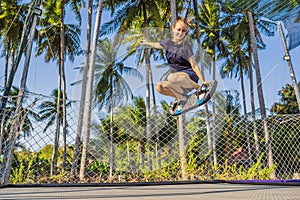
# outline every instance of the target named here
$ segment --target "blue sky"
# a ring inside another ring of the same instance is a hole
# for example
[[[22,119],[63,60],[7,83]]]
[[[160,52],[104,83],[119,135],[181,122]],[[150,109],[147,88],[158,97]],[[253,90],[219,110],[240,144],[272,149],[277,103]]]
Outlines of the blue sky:
[[[266,44],[266,49],[259,51],[259,56],[263,88],[266,106],[270,108],[272,104],[278,101],[279,97],[277,93],[281,88],[287,84],[291,84],[291,79],[286,61],[283,60],[284,52],[281,40],[278,31],[274,37],[263,38]],[[46,95],[50,95],[53,89],[57,87],[57,65],[54,63],[45,63],[43,55],[36,59],[33,55],[31,60],[27,86],[29,90],[35,93]],[[73,99],[78,99],[80,96],[80,86],[73,87],[69,85],[80,78],[80,73],[73,68],[80,66],[84,61],[84,57],[82,56],[77,58],[74,63],[66,62],[66,67],[68,94],[68,98]],[[217,90],[240,90],[240,83],[236,80],[227,80],[229,79],[222,80],[218,77],[219,85]],[[292,61],[294,68],[297,81],[299,82],[300,69],[299,65],[300,61],[299,53],[300,49],[299,47],[294,49],[290,52]],[[128,79],[131,85],[135,95],[145,95],[144,82],[132,81],[132,79]],[[19,86],[19,80],[21,76],[21,70],[23,67],[23,62],[21,62],[14,85]],[[153,70],[154,72],[154,80],[155,82],[159,81],[161,74],[161,70],[157,70],[154,66]],[[85,27],[83,24],[82,31],[82,48],[85,49],[85,42],[86,34]],[[246,91],[248,108],[250,108],[249,99],[250,101],[248,79],[246,79]],[[104,13],[102,17],[102,22],[107,21],[110,17],[110,15]],[[173,99],[167,98],[157,93],[159,100],[165,99],[168,101]],[[86,21],[86,12],[82,12],[83,16],[83,21]],[[0,78],[3,74],[3,66],[0,70]],[[258,106],[258,101],[256,97],[256,109]],[[145,69],[141,67],[141,72],[144,73]],[[210,79],[208,74],[206,73],[207,80]],[[0,81],[2,86],[3,82],[1,77]],[[3,58],[1,63],[4,64]],[[70,22],[74,19],[70,18]]]

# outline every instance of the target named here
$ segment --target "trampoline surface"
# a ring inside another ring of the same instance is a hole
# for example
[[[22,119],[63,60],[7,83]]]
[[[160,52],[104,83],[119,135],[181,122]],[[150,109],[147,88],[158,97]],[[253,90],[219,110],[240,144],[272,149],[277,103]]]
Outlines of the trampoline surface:
[[[56,186],[38,187],[34,186],[30,187],[4,187],[0,188],[0,199],[4,200],[8,199],[25,200],[61,199],[83,199],[87,200],[92,199],[106,199],[113,200],[118,199],[127,200],[144,199],[150,200],[154,199],[173,200],[177,200],[181,199],[188,200],[206,200],[210,199],[235,200],[248,200],[252,199],[257,200],[266,200],[270,199],[275,200],[300,200],[300,186],[278,185],[248,184],[211,183],[200,183],[196,184],[174,184],[152,185],[142,185],[106,186]]]

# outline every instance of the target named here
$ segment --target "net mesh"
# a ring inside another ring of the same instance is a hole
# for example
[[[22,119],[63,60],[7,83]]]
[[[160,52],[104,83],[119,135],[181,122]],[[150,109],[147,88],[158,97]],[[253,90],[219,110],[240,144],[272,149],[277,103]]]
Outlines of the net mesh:
[[[55,98],[30,93],[26,93],[17,123],[22,124],[21,129],[13,129],[16,118],[15,111],[17,97],[9,97],[7,106],[3,111],[1,130],[1,175],[3,179],[5,173],[9,173],[9,182],[14,184],[27,183],[67,183],[90,182],[130,182],[153,181],[200,180],[241,180],[258,179],[262,180],[277,179],[290,179],[297,178],[300,168],[300,148],[299,143],[300,123],[300,115],[284,115],[268,116],[267,121],[268,133],[270,137],[270,144],[266,143],[265,130],[260,116],[245,116],[231,112],[227,114],[217,107],[215,114],[211,112],[212,103],[208,103],[207,111],[203,106],[186,114],[182,117],[172,117],[167,112],[167,106],[160,106],[152,110],[149,127],[150,133],[147,134],[147,125],[145,104],[137,104],[137,100],[127,105],[114,109],[113,113],[94,113],[91,127],[86,168],[84,179],[80,178],[82,145],[75,147],[79,109],[79,102],[71,101],[67,102],[67,129],[65,135],[61,124],[58,126],[55,122]],[[77,147],[79,153],[78,160],[74,163],[74,151]],[[8,153],[13,144],[12,137],[16,137],[12,156]],[[10,155],[12,164],[9,172],[6,166]],[[57,153],[54,154],[54,146],[57,146]],[[47,114],[48,117],[41,117]],[[272,159],[273,164],[269,165]]]

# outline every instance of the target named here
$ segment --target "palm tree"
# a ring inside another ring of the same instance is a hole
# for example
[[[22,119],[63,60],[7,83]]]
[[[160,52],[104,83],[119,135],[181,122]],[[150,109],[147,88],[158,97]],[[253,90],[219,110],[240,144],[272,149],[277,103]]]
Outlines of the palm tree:
[[[225,42],[222,37],[222,30],[225,26],[227,22],[225,18],[221,14],[221,6],[219,2],[211,1],[207,0],[203,0],[202,4],[200,7],[200,13],[199,17],[200,21],[200,36],[202,39],[202,44],[207,54],[211,56],[212,60],[212,79],[215,80],[216,78],[216,62],[221,51],[222,52],[226,52]],[[214,138],[215,130],[212,133],[212,149],[214,164],[217,164],[217,158],[215,148],[215,136]],[[216,119],[215,110],[215,99],[213,96],[212,101],[212,115],[213,119],[212,123],[213,123],[212,127],[215,128],[215,117]]]
[[[245,94],[244,77],[244,72],[247,76],[249,67],[249,58],[247,54],[248,50],[247,43],[247,38],[242,31],[243,29],[239,25],[228,28],[228,33],[226,34],[228,43],[227,47],[229,51],[228,50],[229,55],[221,55],[225,58],[224,63],[221,69],[221,74],[222,78],[226,77],[230,78],[234,77],[240,79],[241,85],[242,97],[242,101],[244,113],[244,121],[247,140],[248,153],[250,157],[250,166],[252,162],[251,147],[247,119],[246,98]]]
[[[89,68],[87,88],[87,98],[86,102],[85,107],[86,114],[84,119],[85,123],[83,127],[83,141],[82,154],[80,168],[80,180],[83,180],[85,177],[87,162],[89,143],[90,133],[91,122],[92,102],[94,82],[95,61],[96,59],[96,51],[100,26],[102,13],[103,2],[105,2],[103,0],[99,0],[98,5],[96,19],[95,23],[93,39],[92,46],[91,59],[89,64]]]
[[[58,89],[54,89],[51,94],[50,96],[54,99],[50,101],[45,101],[40,104],[38,108],[39,110],[40,120],[47,120],[46,126],[44,127],[43,132],[46,132],[51,126],[55,125],[56,117],[56,109],[58,105],[57,104],[58,93]],[[68,102],[67,107],[69,107],[71,106],[71,102]],[[60,122],[58,123],[62,124],[62,118],[60,118]],[[60,102],[60,106],[58,107],[62,107],[62,102]],[[61,116],[62,116],[62,111],[58,114]],[[60,94],[61,96],[63,95],[61,94]]]
[[[45,52],[45,61],[48,62],[51,60],[56,60],[59,66],[58,71],[58,93],[60,93],[63,85],[62,97],[61,101],[61,94],[58,94],[57,105],[59,105],[62,100],[63,105],[62,109],[63,113],[62,117],[63,117],[63,150],[63,172],[65,168],[66,156],[66,128],[67,124],[66,119],[66,85],[64,64],[65,56],[65,51],[71,61],[74,61],[75,56],[81,53],[79,34],[80,36],[80,30],[78,25],[70,24],[65,24],[64,21],[65,13],[64,8],[69,1],[59,1],[59,2],[51,0],[52,1],[43,2],[44,14],[41,23],[42,27],[39,32],[38,48],[37,55],[40,55]],[[79,9],[83,3],[79,0],[77,1],[72,1],[71,5],[76,16],[79,21],[79,25],[81,23],[81,19],[79,13]],[[57,112],[55,113],[60,113],[60,107],[57,107]],[[59,114],[56,120],[58,126],[59,118],[58,120]],[[58,136],[59,132],[56,133]],[[59,131],[59,128],[56,129]]]
[[[136,127],[134,131],[133,132],[129,131],[130,137],[126,140],[130,139],[133,140],[138,143],[137,144],[137,150],[139,153],[139,165],[143,168],[145,167],[144,160],[145,149],[146,141],[145,134],[146,128],[146,107],[145,100],[141,97],[133,97],[133,102],[132,104],[122,108],[120,111],[120,114],[116,115],[117,116],[123,120],[127,122],[125,127],[128,127],[128,123],[135,127]]]
[[[3,1],[1,5],[2,15],[1,13],[0,21],[1,25],[0,34],[3,35],[3,39],[5,51],[5,58],[6,58],[4,78],[4,86],[3,98],[1,99],[0,118],[0,122],[2,122],[2,118],[5,107],[8,99],[7,98],[11,89],[15,75],[19,65],[19,63],[24,52],[25,46],[27,42],[27,38],[29,34],[28,27],[30,27],[32,23],[32,20],[30,20],[33,14],[33,9],[35,6],[35,2],[32,2],[30,6],[24,5],[19,6],[17,1]],[[8,75],[8,70],[9,56],[10,58],[10,65],[9,78]],[[29,8],[28,12],[24,12],[28,9]],[[14,12],[17,10],[19,12]]]
[[[133,143],[137,144],[136,147],[137,147],[136,151],[139,152],[138,161],[141,168],[145,168],[144,161],[144,157],[146,141],[145,133],[146,129],[145,130],[146,124],[146,107],[144,99],[141,97],[133,97],[132,102],[133,103],[119,108],[114,115],[114,123],[113,142],[114,144],[126,143],[127,153],[127,159],[129,165],[130,161],[130,154],[129,150],[130,148],[128,144]],[[109,128],[110,120],[109,118],[106,127],[106,131],[109,136],[111,136]],[[129,127],[134,127],[134,129],[127,128]]]
[[[256,75],[258,95],[262,120],[264,129],[265,136],[266,152],[268,156],[268,163],[269,167],[273,166],[273,156],[270,138],[269,135],[268,127],[267,123],[265,106],[263,94],[259,62],[258,56],[256,39],[257,27],[257,22],[253,19],[253,15],[252,11],[254,10],[263,16],[270,17],[275,17],[279,14],[287,16],[289,10],[297,5],[296,1],[288,0],[284,1],[284,8],[282,1],[267,1],[260,5],[260,1],[258,0],[250,3],[252,5],[246,4],[250,2],[244,0],[240,0],[237,2],[242,9],[246,10],[249,22],[250,38],[251,50],[253,53],[253,57]],[[269,12],[265,13],[265,8],[269,8]],[[272,174],[272,178],[275,178],[275,174]],[[235,3],[232,4],[235,5]],[[251,73],[252,76],[252,72]]]
[[[26,84],[28,71],[29,67],[29,62],[32,48],[32,44],[33,38],[35,34],[35,30],[37,22],[37,15],[34,11],[35,7],[40,5],[40,1],[34,1],[31,5],[26,18],[21,38],[21,45],[15,62],[13,56],[12,58],[13,63],[11,68],[10,75],[7,85],[3,84],[6,86],[4,90],[4,96],[8,96],[7,91],[10,90],[11,85],[22,54],[25,42],[26,40],[27,48],[26,55],[23,73],[22,75],[21,84],[18,96],[17,104],[13,119],[11,131],[9,138],[6,152],[7,156],[5,170],[3,178],[2,176],[4,182],[7,182],[10,174],[11,167],[12,161],[13,151],[15,147],[16,141],[24,124],[24,122],[21,117],[22,107],[22,103],[23,103]],[[7,101],[7,97],[2,98],[2,102],[1,107],[2,107],[1,112],[4,111],[4,107],[6,106]],[[28,28],[28,23],[30,27],[31,26],[29,35],[29,39],[24,39]],[[28,20],[33,14],[33,19],[30,23]],[[3,123],[2,114],[1,115],[1,125]],[[6,70],[5,74],[8,71]]]
[[[200,18],[196,17],[196,26],[195,31],[197,43],[198,51],[198,56],[200,60],[200,69],[203,76],[204,76],[204,63],[203,52],[203,48],[201,44],[200,37],[200,32],[199,19]],[[210,119],[210,115],[207,104],[204,105],[206,122],[207,136],[208,148],[212,153],[212,139],[211,132]],[[195,15],[195,16],[199,16],[197,0],[193,0],[193,4]],[[210,155],[210,162],[212,163],[213,160],[211,154]]]
[[[110,138],[111,144],[110,153],[111,157],[110,162],[110,178],[112,178],[112,174],[114,167],[114,159],[113,136],[113,120],[114,122],[113,113],[113,108],[124,103],[124,102],[128,102],[128,98],[132,98],[132,93],[130,87],[122,75],[128,74],[137,77],[142,81],[142,76],[139,71],[133,68],[126,66],[122,62],[117,62],[118,51],[120,44],[114,47],[113,48],[112,42],[107,39],[103,39],[100,43],[97,53],[97,58],[95,68],[95,98],[96,102],[100,110],[104,105],[108,105],[110,113]]]
[[[87,32],[86,41],[85,60],[83,70],[82,86],[81,91],[81,95],[79,113],[78,118],[76,135],[74,151],[74,156],[73,158],[71,172],[73,176],[75,176],[77,169],[76,171],[78,161],[79,153],[80,147],[79,149],[80,144],[82,128],[83,124],[84,108],[86,94],[87,78],[89,62],[90,53],[91,35],[92,17],[93,1],[89,0],[88,7],[88,15]]]
[[[251,47],[253,51],[253,57],[255,66],[256,78],[257,82],[258,96],[260,107],[261,116],[263,124],[264,130],[266,148],[266,152],[268,156],[268,164],[270,168],[274,166],[273,160],[273,156],[270,138],[268,129],[266,111],[263,93],[262,86],[262,84],[260,70],[258,55],[257,46],[255,39],[255,27],[252,13],[249,10],[248,13],[249,25],[251,40]],[[276,178],[276,176],[274,172],[271,176],[271,178]]]
[[[184,115],[179,115],[177,118],[178,125],[177,123],[179,138],[179,154],[181,166],[181,175],[182,180],[185,180],[186,178],[186,158],[184,149],[185,143],[184,132]],[[176,1],[177,0],[171,0],[170,3],[171,23],[171,27],[173,27],[173,24],[174,26],[177,19],[176,2]]]
[[[21,18],[20,20],[22,9],[20,8],[22,7],[17,5],[17,1],[2,1],[1,4],[1,9],[0,26],[1,24],[0,33],[2,41],[1,42],[1,47],[3,43],[4,45],[4,49],[5,63],[4,84],[3,84],[5,89],[8,77],[8,73],[10,52],[12,53],[11,60],[13,61],[15,53],[20,36],[20,34],[22,23]]]
[[[247,59],[249,63],[247,68],[245,72],[249,72],[250,86],[250,93],[252,114],[254,133],[255,144],[257,157],[257,160],[260,154],[258,137],[256,128],[255,115],[254,97],[253,88],[252,64],[252,51],[250,43],[251,43],[250,38],[249,23],[247,13],[247,11],[240,11],[237,9],[228,9],[233,11],[234,12],[230,14],[232,15],[234,19],[238,19],[238,21],[237,25],[232,28],[237,28],[235,31],[233,30],[231,35],[234,35],[234,33],[239,33],[243,37],[245,37],[246,41],[244,41],[246,49],[247,48],[248,48],[247,53],[248,51],[248,59]],[[263,34],[269,36],[273,36],[276,30],[276,24],[273,22],[259,18],[256,14],[254,17],[255,25],[255,32],[256,42],[259,48],[261,49],[265,47],[265,45],[262,39],[261,34]],[[244,112],[246,116],[245,102],[245,99],[243,96],[244,108]],[[240,77],[242,78],[243,73],[240,72]],[[246,65],[248,64],[244,63],[246,67]],[[238,49],[242,49],[240,48],[235,48]]]
[[[43,120],[47,120],[46,126],[44,127],[43,131],[46,132],[51,126],[55,125],[54,143],[53,146],[54,146],[52,155],[51,168],[51,175],[55,174],[57,164],[57,160],[59,144],[59,134],[59,130],[58,130],[63,123],[62,112],[62,108],[63,106],[61,100],[59,103],[61,104],[57,104],[58,95],[62,95],[63,94],[59,93],[58,89],[56,89],[52,91],[51,98],[52,96],[54,101],[46,101],[42,103],[39,107],[40,111],[39,110],[40,119]],[[71,102],[66,103],[66,107],[70,107],[71,106]],[[61,109],[57,109],[58,106]],[[57,110],[59,110],[59,113],[57,113]],[[58,123],[57,119],[59,119]],[[59,124],[59,126],[56,125]]]
[[[117,34],[116,43],[126,32],[126,31],[134,27],[135,29],[144,28],[144,37],[148,40],[148,28],[150,23],[149,18],[152,18],[151,23],[156,27],[162,27],[163,24],[160,16],[159,7],[160,2],[156,0],[150,1],[138,0],[133,2],[123,1],[118,5],[119,10],[116,13],[113,19],[103,25],[101,35],[108,34],[117,29]],[[146,101],[147,125],[146,129],[148,148],[148,162],[149,170],[152,171],[152,162],[150,154],[151,150],[151,138],[150,101],[150,74],[151,70],[150,61],[150,57],[147,49],[144,49],[144,54],[146,69]],[[142,23],[136,23],[140,21]],[[142,40],[142,36],[139,40]],[[134,53],[134,50],[130,51]]]

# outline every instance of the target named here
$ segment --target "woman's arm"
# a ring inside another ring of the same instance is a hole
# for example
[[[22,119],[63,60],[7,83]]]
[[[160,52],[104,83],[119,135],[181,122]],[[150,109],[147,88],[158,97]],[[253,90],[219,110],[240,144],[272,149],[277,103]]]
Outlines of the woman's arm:
[[[159,49],[163,49],[163,47],[161,46],[159,42],[150,42],[142,41],[141,44],[144,45],[148,45],[154,48]]]
[[[191,65],[193,70],[199,78],[202,83],[203,84],[205,84],[206,83],[202,74],[200,71],[198,66],[195,60],[194,56],[191,56],[189,59],[189,61]]]

